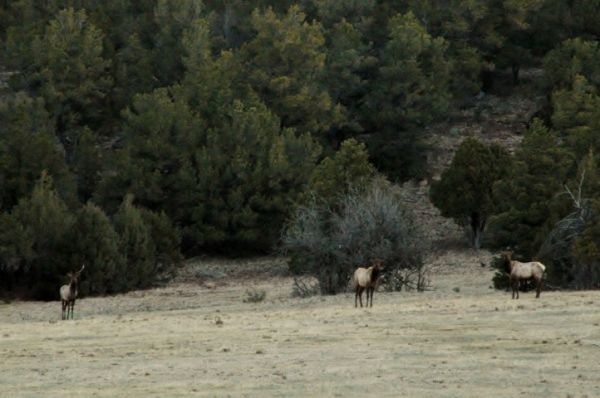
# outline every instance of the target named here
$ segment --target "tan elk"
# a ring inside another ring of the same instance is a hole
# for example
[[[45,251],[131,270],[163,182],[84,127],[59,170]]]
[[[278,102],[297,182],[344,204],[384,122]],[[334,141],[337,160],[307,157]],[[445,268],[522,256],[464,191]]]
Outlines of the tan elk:
[[[360,300],[360,306],[363,307],[362,300],[362,294],[365,289],[367,292],[367,299],[366,306],[369,307],[369,297],[371,298],[371,302],[370,306],[372,307],[373,303],[373,294],[376,287],[382,271],[383,271],[383,261],[379,259],[373,260],[373,265],[367,268],[357,268],[354,273],[352,280],[352,288],[355,289],[355,307],[359,306],[356,300]]]
[[[82,268],[77,272],[70,272],[67,274],[70,279],[70,284],[61,286],[60,290],[60,294],[62,306],[62,320],[69,319],[69,314],[71,315],[71,319],[73,319],[75,301],[77,297],[78,293],[78,284],[80,275],[86,265],[82,265]],[[66,310],[66,316],[64,315]]]
[[[532,279],[536,285],[536,298],[539,298],[541,292],[543,277],[546,268],[541,262],[521,262],[511,259],[512,253],[510,252],[504,252],[502,255],[505,266],[508,272],[512,289],[512,299],[519,299],[519,293],[520,281]]]

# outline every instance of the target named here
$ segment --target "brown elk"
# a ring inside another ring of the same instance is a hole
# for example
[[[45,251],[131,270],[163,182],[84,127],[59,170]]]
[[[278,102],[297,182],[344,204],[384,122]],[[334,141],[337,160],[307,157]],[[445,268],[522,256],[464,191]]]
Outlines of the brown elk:
[[[362,294],[365,289],[367,292],[367,299],[366,306],[369,307],[369,297],[371,298],[371,302],[370,306],[372,307],[373,303],[373,294],[376,287],[382,271],[383,271],[383,261],[379,259],[373,260],[373,265],[367,268],[357,268],[354,273],[352,280],[352,288],[355,289],[355,307],[359,306],[356,300],[360,300],[360,306],[363,307],[362,300]]]
[[[71,272],[67,274],[70,279],[70,284],[61,286],[60,290],[60,294],[62,306],[62,320],[69,319],[69,314],[71,315],[71,319],[73,319],[75,301],[77,297],[78,293],[78,283],[80,275],[86,265],[82,265],[82,268],[77,272]],[[64,315],[66,310],[66,316]]]
[[[532,279],[536,285],[536,298],[539,298],[541,292],[543,275],[546,268],[541,262],[521,262],[511,259],[512,253],[510,252],[504,252],[502,254],[505,266],[509,276],[512,289],[512,299],[519,298],[519,293],[520,281]]]

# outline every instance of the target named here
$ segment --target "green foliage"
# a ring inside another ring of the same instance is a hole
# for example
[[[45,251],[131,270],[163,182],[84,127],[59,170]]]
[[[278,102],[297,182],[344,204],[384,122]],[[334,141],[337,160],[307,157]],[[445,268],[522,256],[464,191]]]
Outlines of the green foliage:
[[[126,260],[119,245],[119,238],[108,218],[100,208],[89,202],[75,213],[75,219],[68,233],[68,249],[71,254],[69,263],[72,269],[77,269],[85,263],[85,269],[80,282],[79,289],[83,295],[94,294],[116,293],[122,290],[124,286],[121,280],[130,278],[125,271],[125,262]]]
[[[297,274],[307,274],[315,276],[319,282],[321,293],[330,294],[343,291],[346,287],[354,269],[360,266],[366,266],[376,258],[383,259],[386,274],[390,275],[390,279],[402,271],[409,270],[418,275],[418,282],[406,277],[404,284],[414,283],[422,288],[423,243],[410,211],[402,206],[394,188],[380,181],[373,184],[366,192],[349,194],[341,199],[336,211],[315,203],[299,208],[293,216],[283,236],[283,248],[290,256],[290,270]],[[401,288],[402,284],[394,287]]]
[[[564,287],[581,289],[598,288],[600,280],[597,268],[596,247],[598,204],[596,198],[600,190],[600,178],[597,161],[591,150],[586,157],[580,162],[577,181],[566,183],[562,197],[570,206],[556,215],[561,217],[559,221],[555,223],[546,235],[537,256],[547,265],[547,273],[548,281],[554,285]]]
[[[494,247],[503,248],[509,247],[517,253],[529,258],[535,255],[544,238],[544,230],[551,221],[558,221],[553,214],[556,194],[562,191],[562,184],[567,178],[574,163],[573,155],[560,146],[560,140],[555,132],[545,127],[541,121],[536,120],[530,127],[515,155],[514,166],[510,173],[494,186],[496,213],[490,222],[490,241]]]
[[[434,205],[440,209],[443,216],[452,218],[461,225],[470,227],[472,244],[475,248],[479,248],[482,236],[489,218],[493,213],[494,199],[493,185],[498,181],[505,177],[510,169],[511,161],[509,154],[499,146],[494,144],[487,146],[473,138],[467,138],[458,149],[449,168],[444,171],[439,182],[432,185],[431,192],[431,199]]]
[[[247,68],[247,79],[262,100],[281,120],[284,126],[296,128],[300,132],[310,132],[321,135],[341,120],[340,111],[327,92],[321,86],[321,81],[324,76],[326,55],[325,50],[325,39],[321,25],[317,22],[307,22],[305,15],[298,6],[291,6],[284,17],[280,17],[270,8],[262,12],[255,10],[252,15],[252,25],[257,34],[241,48],[241,56]]]
[[[119,250],[126,259],[126,271],[121,271],[122,278],[115,284],[116,290],[125,290],[148,287],[151,283],[156,273],[155,249],[155,245],[150,234],[151,231],[144,221],[141,210],[137,208],[133,205],[133,196],[127,195],[124,199],[118,211],[114,217],[114,225],[119,237]]]
[[[86,126],[82,132],[78,134],[78,140],[75,145],[73,152],[73,166],[77,179],[77,189],[78,195],[81,201],[86,201],[90,199],[95,191],[100,180],[100,176],[103,168],[102,161],[102,154],[96,142],[94,134]]]
[[[364,144],[360,143],[353,139],[348,139],[342,143],[341,148],[331,157],[325,158],[315,169],[310,178],[308,189],[308,194],[313,195],[321,199],[330,204],[337,202],[353,190],[363,190],[369,186],[376,174],[375,168],[369,161],[368,153]]]
[[[271,249],[295,203],[305,203],[311,190],[334,210],[339,210],[339,196],[366,184],[375,173],[365,149],[348,137],[367,144],[372,165],[394,182],[426,175],[426,136],[430,124],[453,114],[453,108],[470,106],[476,93],[491,89],[496,78],[510,70],[517,84],[521,67],[532,65],[543,67],[552,111],[550,131],[535,122],[516,153],[511,173],[504,176],[505,154],[489,148],[472,156],[473,163],[484,162],[486,167],[457,174],[455,179],[481,178],[496,188],[470,187],[482,197],[460,191],[468,201],[478,202],[475,222],[465,203],[452,199],[452,185],[441,189],[474,225],[474,231],[483,229],[487,215],[494,213],[490,245],[513,248],[523,257],[534,255],[542,242],[564,236],[556,229],[573,221],[568,196],[551,197],[575,174],[575,159],[583,159],[590,149],[599,152],[600,116],[598,54],[598,0],[449,0],[441,2],[433,0],[305,0],[301,1],[241,0],[62,1],[0,0],[0,211],[0,266],[5,285],[54,297],[41,281],[41,269],[49,269],[48,287],[81,261],[96,257],[82,246],[71,247],[72,236],[64,244],[40,245],[46,239],[22,218],[31,211],[35,181],[45,172],[54,179],[51,190],[67,210],[50,201],[52,212],[65,215],[88,241],[99,240],[98,257],[83,288],[93,294],[149,285],[157,273],[168,273],[180,257],[179,245],[188,253],[206,250]],[[118,238],[127,230],[127,251],[146,254],[137,260],[114,253],[112,239],[102,242],[92,229],[94,225],[114,237],[103,212],[120,219]],[[586,222],[578,233],[589,230],[578,245],[577,264],[593,264],[593,221]],[[583,195],[590,200],[597,195],[596,183],[587,180]],[[125,212],[122,199],[131,192],[136,199]],[[328,157],[316,166],[321,151],[315,141],[323,143]],[[495,155],[498,174],[486,179]],[[45,251],[50,261],[42,265],[38,251]],[[568,275],[572,268],[556,268],[556,275]],[[132,283],[126,282],[127,266],[132,269]],[[102,207],[82,206],[91,199]]]
[[[389,40],[382,51],[377,78],[366,100],[366,111],[369,116],[369,122],[376,133],[369,144],[375,165],[393,179],[404,180],[416,174],[421,161],[422,142],[416,128],[428,123],[445,114],[449,106],[450,96],[450,63],[446,56],[447,43],[441,38],[435,38],[429,35],[412,13],[397,15],[389,20]]]
[[[0,100],[0,181],[2,181],[2,191],[0,195],[0,209],[8,210],[17,204],[18,200],[27,196],[31,193],[34,185],[44,170],[54,177],[55,185],[63,197],[68,198],[73,192],[73,185],[72,176],[65,163],[64,152],[54,133],[53,122],[44,108],[44,103],[42,99],[34,99],[22,93],[18,93],[11,98]]]
[[[192,232],[199,242],[210,245],[230,244],[265,249],[269,248],[279,236],[278,232],[289,213],[291,204],[304,188],[320,152],[319,148],[308,135],[297,135],[290,129],[281,129],[279,119],[260,103],[246,105],[236,100],[232,108],[227,111],[228,122],[219,128],[207,131],[206,144],[194,154],[197,167],[197,186],[199,201],[193,209],[192,219],[194,223]]]
[[[180,251],[181,239],[180,231],[175,227],[165,212],[156,213],[143,208],[141,210],[144,223],[148,226],[156,251],[155,257],[157,265],[156,272],[161,273],[173,270],[175,266],[179,265],[182,260],[182,255]]]
[[[577,75],[573,82],[573,86],[569,89],[559,89],[555,91],[552,96],[552,102],[554,110],[552,117],[553,124],[563,137],[568,148],[573,151],[576,156],[580,158],[584,156],[591,147],[596,151],[600,150],[600,139],[597,132],[600,127],[600,113],[599,109],[600,101],[600,97],[597,92],[598,89],[589,83],[583,76]]]
[[[66,9],[58,13],[45,29],[44,35],[35,39],[32,44],[33,57],[31,71],[23,75],[24,87],[43,97],[51,116],[56,119],[57,132],[66,148],[70,149],[77,139],[74,129],[86,125],[93,128],[97,128],[102,125],[102,118],[106,116],[107,106],[107,95],[112,85],[112,79],[108,72],[110,61],[103,58],[103,34],[89,20],[85,11],[81,10]]]
[[[571,89],[579,78],[581,76],[596,88],[600,86],[600,67],[597,61],[600,49],[597,41],[588,41],[581,38],[577,38],[567,40],[563,42],[545,56],[544,61],[544,72],[546,81],[549,89]]]
[[[184,51],[182,38],[184,33],[190,28],[194,22],[202,17],[203,5],[201,1],[193,0],[181,0],[177,1],[161,0],[157,0],[154,12],[155,23],[158,30],[153,37],[154,45],[152,56],[152,63],[154,66],[155,74],[161,87],[172,84],[178,81],[183,76],[184,70],[183,59]]]
[[[67,271],[68,258],[66,252],[68,234],[73,224],[73,218],[63,201],[54,190],[51,177],[44,173],[41,178],[36,184],[30,196],[20,200],[10,214],[3,215],[2,224],[12,233],[3,235],[3,240],[0,245],[4,250],[8,250],[9,257],[4,260],[6,270],[18,275],[18,283],[26,286],[26,294],[34,297],[47,299],[55,297],[58,293],[55,287],[60,286],[60,276]]]
[[[324,74],[324,79],[333,102],[340,105],[345,118],[341,125],[335,126],[330,134],[332,139],[339,140],[362,131],[364,123],[359,106],[368,91],[368,78],[377,66],[377,58],[372,55],[372,43],[366,43],[364,36],[357,28],[346,20],[342,19],[334,25],[327,33],[327,55]]]

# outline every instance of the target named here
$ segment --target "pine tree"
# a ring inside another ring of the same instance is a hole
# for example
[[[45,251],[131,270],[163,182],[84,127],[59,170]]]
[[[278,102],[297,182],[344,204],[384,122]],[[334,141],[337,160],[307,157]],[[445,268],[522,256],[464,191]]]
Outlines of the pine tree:
[[[18,93],[11,98],[4,100],[0,100],[0,179],[3,188],[0,197],[0,209],[8,210],[17,204],[18,200],[29,195],[43,170],[53,176],[56,187],[63,197],[68,199],[72,198],[73,190],[73,184],[72,177],[65,162],[64,152],[56,136],[52,121],[44,107],[44,101],[40,99],[33,99],[22,93]]]
[[[255,10],[252,15],[252,24],[256,33],[255,37],[241,48],[241,56],[246,67],[248,80],[261,99],[281,119],[283,126],[296,128],[300,132],[310,132],[321,138],[333,126],[341,121],[340,110],[320,84],[325,70],[325,38],[320,24],[316,22],[307,23],[305,15],[298,6],[292,6],[283,17],[279,17],[271,7],[263,12]]]
[[[79,127],[86,125],[95,130],[104,128],[104,119],[107,115],[107,96],[112,86],[112,80],[108,72],[110,61],[103,58],[103,34],[89,20],[85,11],[81,10],[67,9],[60,12],[48,25],[43,36],[35,39],[32,45],[34,55],[32,73],[26,75],[27,88],[42,96],[51,115],[56,120],[57,132],[68,153],[77,140],[76,134]]]
[[[24,253],[19,253],[21,260],[22,283],[27,285],[30,289],[30,293],[34,298],[47,299],[56,296],[56,286],[60,286],[63,275],[68,271],[67,250],[67,235],[73,224],[73,218],[65,204],[54,189],[52,179],[49,175],[44,172],[34,188],[30,196],[21,199],[13,209],[11,215],[21,227],[16,228],[21,234],[14,236],[14,239],[25,238],[25,242],[14,241],[14,246],[27,249]]]
[[[556,132],[545,127],[542,122],[536,119],[527,132],[519,148],[515,154],[514,166],[510,173],[494,186],[495,215],[490,222],[490,234],[494,247],[503,248],[509,247],[517,253],[529,259],[536,254],[544,238],[544,234],[552,224],[561,218],[555,214],[556,195],[563,191],[562,185],[567,179],[574,163],[574,157],[572,153],[561,146],[559,137]]]
[[[416,129],[445,114],[448,109],[450,98],[450,64],[446,56],[447,43],[441,38],[434,38],[429,35],[412,13],[397,15],[389,20],[389,39],[380,57],[380,65],[377,78],[370,90],[365,109],[369,117],[369,126],[375,133],[370,140],[369,149],[378,168],[394,180],[404,180],[418,174],[421,163],[422,143]]]
[[[124,258],[119,246],[119,237],[115,231],[109,219],[101,209],[89,201],[88,203],[76,212],[74,222],[68,233],[68,249],[71,254],[69,263],[74,270],[85,264],[85,275],[80,284],[80,293],[85,294],[97,294],[116,293],[123,284],[122,279],[129,278],[123,271],[125,267]]]
[[[451,164],[442,174],[441,180],[431,186],[431,199],[434,205],[440,209],[443,216],[453,218],[458,224],[468,227],[471,234],[471,242],[474,248],[479,248],[489,217],[493,214],[494,196],[493,187],[495,183],[506,176],[510,169],[511,160],[509,154],[503,149],[496,145],[487,146],[473,138],[467,138],[462,143],[455,154]]]
[[[115,290],[125,290],[148,287],[153,281],[156,275],[155,245],[150,234],[151,230],[144,221],[142,211],[133,205],[133,195],[126,195],[118,211],[114,217],[114,221],[115,229],[119,236],[119,250],[123,255],[125,259],[124,269],[118,270],[119,278],[114,285]]]
[[[600,97],[598,94],[598,88],[590,84],[585,77],[578,75],[574,77],[572,88],[568,89],[559,89],[555,91],[552,96],[552,103],[554,110],[552,117],[552,122],[554,126],[561,134],[569,148],[580,158],[584,157],[591,147],[596,151],[600,150],[600,138],[597,133],[600,126]]]
[[[373,179],[376,175],[376,171],[373,165],[369,161],[368,153],[364,144],[359,143],[354,139],[348,139],[341,144],[341,147],[333,156],[323,159],[320,164],[316,167],[311,176],[307,194],[312,195],[330,205],[339,202],[340,198],[345,196],[356,190],[362,190],[371,185]]]

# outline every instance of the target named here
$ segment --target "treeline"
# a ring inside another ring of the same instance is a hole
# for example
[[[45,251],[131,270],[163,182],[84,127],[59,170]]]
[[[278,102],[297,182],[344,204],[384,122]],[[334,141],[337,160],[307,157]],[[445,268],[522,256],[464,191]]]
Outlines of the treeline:
[[[596,87],[595,39],[600,15],[596,1],[535,0],[531,1],[441,1],[326,0],[274,1],[151,0],[63,1],[1,0],[0,5],[1,62],[9,87],[0,93],[0,222],[0,284],[38,296],[52,297],[46,286],[56,286],[61,275],[81,261],[98,264],[84,289],[95,294],[147,286],[157,272],[183,254],[215,249],[229,253],[272,249],[297,202],[307,201],[308,193],[337,186],[328,180],[348,177],[331,165],[342,142],[353,138],[367,146],[370,162],[393,182],[424,176],[423,128],[458,106],[469,107],[478,92],[492,90],[500,77],[518,85],[521,68],[541,64],[548,73],[554,110],[550,128],[580,132],[594,120]],[[59,220],[63,232],[46,236]],[[34,225],[42,215],[48,215],[47,224]],[[104,248],[88,249],[88,240]],[[77,227],[88,232],[71,236]],[[123,275],[140,275],[125,282]],[[94,238],[102,228],[104,240]]]

